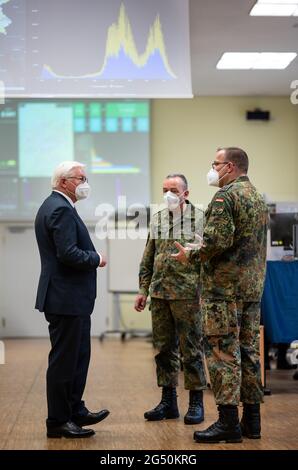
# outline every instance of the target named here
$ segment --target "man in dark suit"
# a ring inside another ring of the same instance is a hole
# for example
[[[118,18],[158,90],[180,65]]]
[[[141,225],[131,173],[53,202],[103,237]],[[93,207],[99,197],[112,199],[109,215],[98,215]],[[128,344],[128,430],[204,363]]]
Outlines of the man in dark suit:
[[[96,296],[96,269],[107,265],[104,256],[97,253],[85,225],[74,207],[76,201],[87,197],[90,190],[83,165],[74,161],[64,162],[57,167],[52,178],[53,192],[42,204],[37,214],[35,222],[35,230],[41,261],[41,271],[35,308],[44,313],[48,322],[51,345],[47,374],[47,400],[48,404],[47,437],[65,437],[74,438],[89,437],[96,433],[91,429],[83,429],[82,427],[100,422],[110,413],[106,409],[92,414],[86,407],[82,398],[86,382],[90,356],[90,316],[93,310]]]

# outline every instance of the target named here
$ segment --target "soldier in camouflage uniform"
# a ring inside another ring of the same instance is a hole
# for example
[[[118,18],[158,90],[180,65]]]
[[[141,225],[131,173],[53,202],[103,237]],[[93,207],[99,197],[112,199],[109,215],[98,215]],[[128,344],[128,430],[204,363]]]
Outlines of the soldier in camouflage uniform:
[[[258,193],[247,177],[248,157],[243,150],[236,148],[227,148],[218,150],[212,169],[208,174],[209,184],[220,187],[208,207],[206,214],[203,243],[200,249],[189,255],[189,261],[199,260],[202,264],[202,285],[201,304],[205,342],[205,351],[212,387],[219,412],[219,420],[203,432],[196,431],[193,438],[198,442],[242,442],[242,435],[251,438],[260,438],[260,405],[263,395],[260,372],[259,347],[260,302],[264,284],[266,260],[266,242],[268,215],[267,208],[262,196]],[[238,416],[239,401],[243,402],[244,410],[240,427]],[[181,260],[187,253],[182,248],[176,257]]]
[[[199,423],[204,420],[203,397],[203,391],[206,387],[206,382],[203,361],[201,323],[199,300],[199,292],[200,264],[186,266],[176,262],[171,256],[176,250],[172,240],[178,240],[183,245],[195,241],[195,233],[203,233],[203,211],[195,207],[186,199],[188,195],[187,182],[184,176],[175,174],[167,176],[163,185],[164,196],[168,206],[154,215],[151,222],[149,235],[140,266],[139,280],[140,288],[135,304],[136,311],[144,310],[148,293],[151,298],[151,305],[153,340],[154,346],[159,351],[155,358],[157,369],[157,385],[162,388],[162,399],[158,406],[144,414],[146,420],[157,420],[175,418],[179,417],[176,390],[180,365],[179,354],[179,348],[182,355],[184,370],[184,388],[190,391],[189,408],[184,418],[185,425]]]

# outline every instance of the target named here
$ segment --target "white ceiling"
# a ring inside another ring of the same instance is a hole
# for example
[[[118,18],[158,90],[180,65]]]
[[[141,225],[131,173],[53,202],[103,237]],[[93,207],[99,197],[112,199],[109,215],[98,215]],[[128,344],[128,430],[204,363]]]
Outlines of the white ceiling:
[[[194,95],[290,95],[292,91],[290,85],[293,80],[298,80],[298,57],[284,70],[260,70],[256,71],[248,70],[242,71],[232,70],[217,70],[216,65],[223,52],[298,52],[298,17],[253,17],[248,14],[257,0],[190,0],[190,30],[191,48],[192,82]]]

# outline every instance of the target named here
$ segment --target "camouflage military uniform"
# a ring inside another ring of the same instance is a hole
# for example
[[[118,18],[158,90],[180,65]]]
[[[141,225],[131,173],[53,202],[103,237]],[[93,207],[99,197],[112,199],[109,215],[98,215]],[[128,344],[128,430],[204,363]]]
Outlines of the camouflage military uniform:
[[[202,233],[203,227],[203,212],[195,207],[187,201],[186,208],[182,216],[173,220],[173,214],[166,208],[153,216],[149,235],[140,266],[139,280],[140,286],[139,293],[147,296],[150,292],[151,300],[151,305],[153,340],[154,345],[159,351],[155,358],[157,367],[157,382],[160,387],[177,385],[180,362],[178,352],[180,347],[183,359],[185,388],[191,390],[201,390],[206,388],[206,382],[203,363],[201,324],[199,297],[200,264],[192,265],[182,265],[170,256],[177,251],[172,241],[176,240],[183,244],[187,242],[194,242],[194,233]]]
[[[266,261],[266,242],[268,217],[266,203],[250,182],[247,176],[242,176],[217,191],[206,212],[206,224],[204,230],[204,243],[200,251],[190,256],[199,258],[202,264],[202,285],[201,304],[205,342],[205,351],[213,390],[217,405],[238,405],[240,400],[246,403],[261,403],[263,394],[260,375],[259,346],[260,302],[263,289]]]

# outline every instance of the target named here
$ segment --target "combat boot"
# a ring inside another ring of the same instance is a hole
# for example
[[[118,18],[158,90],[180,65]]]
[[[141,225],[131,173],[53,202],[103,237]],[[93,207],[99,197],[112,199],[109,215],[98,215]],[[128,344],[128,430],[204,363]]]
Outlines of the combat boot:
[[[162,387],[162,398],[160,403],[153,409],[144,413],[144,418],[150,421],[156,421],[166,419],[173,419],[179,417],[179,412],[177,402],[177,396],[175,387]]]
[[[242,438],[241,429],[238,416],[238,410],[237,406],[231,405],[219,405],[218,407],[219,415],[219,420],[203,431],[196,431],[194,434],[194,441],[201,443],[217,443],[221,442],[232,443],[238,443],[242,442]]]
[[[197,424],[201,423],[204,419],[203,395],[203,390],[190,390],[189,393],[189,407],[187,412],[185,416],[184,417],[184,423],[187,424]]]
[[[249,404],[243,403],[243,414],[242,419],[240,424],[241,426],[242,435],[248,438],[253,439],[261,439],[261,425],[260,408],[260,404]]]

